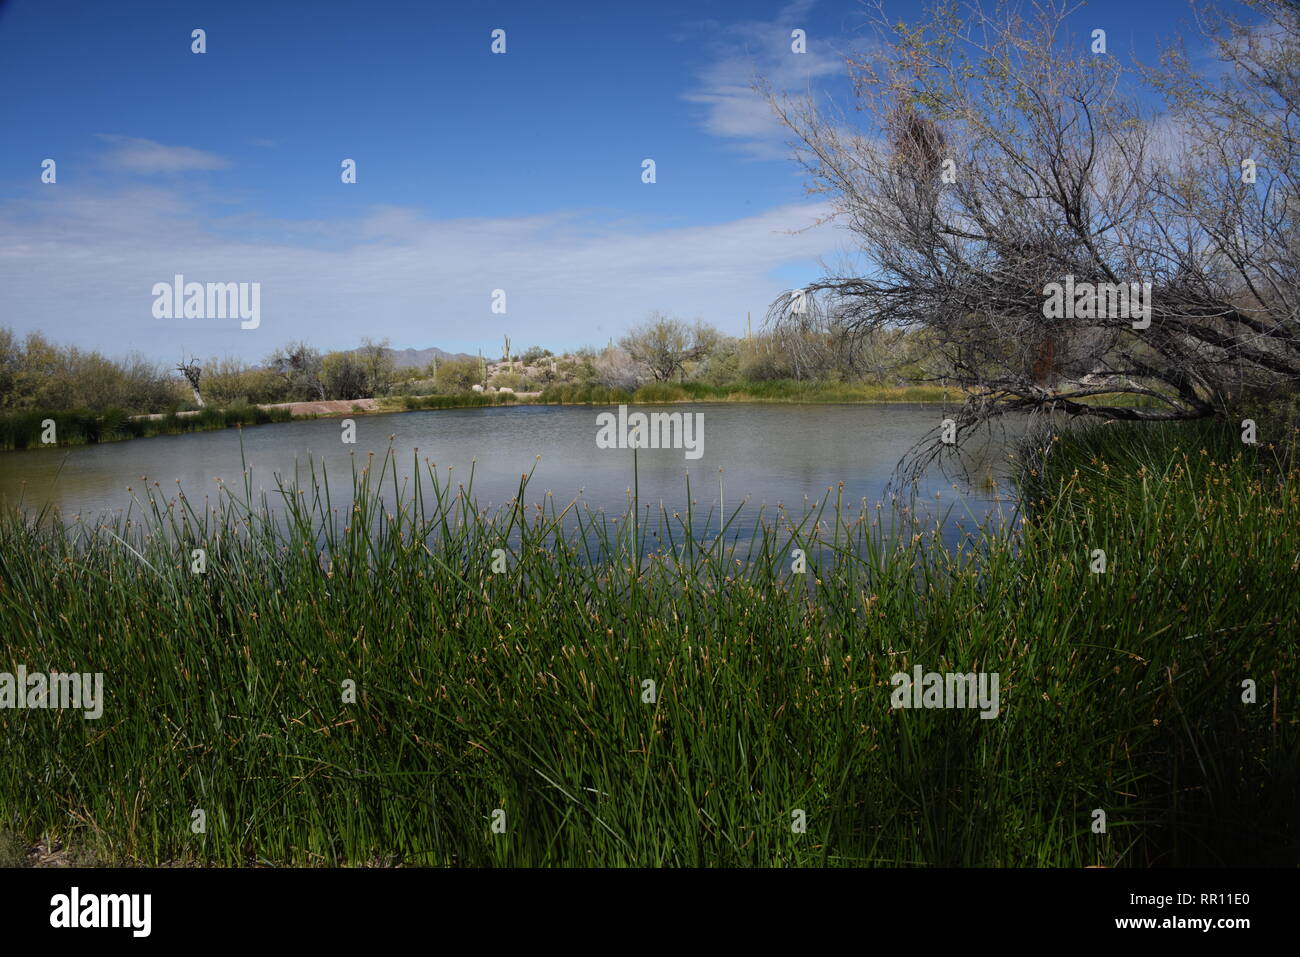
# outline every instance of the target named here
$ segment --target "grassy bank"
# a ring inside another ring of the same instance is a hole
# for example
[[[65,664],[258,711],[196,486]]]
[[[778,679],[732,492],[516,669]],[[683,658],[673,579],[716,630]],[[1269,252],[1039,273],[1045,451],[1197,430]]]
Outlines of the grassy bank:
[[[1272,447],[1243,447],[1231,431],[1205,425],[1151,431],[1115,425],[1070,434],[1025,460],[1029,521],[1010,539],[975,530],[960,550],[945,550],[905,513],[850,513],[831,498],[813,515],[730,513],[727,535],[701,541],[707,515],[639,513],[615,522],[549,503],[479,515],[456,485],[415,463],[376,462],[356,474],[352,501],[332,503],[317,484],[258,502],[236,492],[208,516],[159,497],[126,523],[61,531],[9,512],[0,521],[0,669],[104,671],[106,704],[97,722],[73,712],[0,710],[0,828],[26,843],[47,834],[111,860],[496,865],[1150,865],[1300,863],[1300,730],[1295,589],[1300,518],[1296,460]],[[985,721],[974,711],[890,709],[891,675],[912,669],[998,672],[1000,715]],[[791,573],[792,548],[808,552],[808,574]],[[191,573],[192,548],[207,549],[207,571]],[[1257,682],[1257,703],[1242,703],[1244,679]],[[1104,575],[1089,569],[1096,548],[1109,559]],[[194,810],[205,811],[206,834],[191,833]],[[1093,833],[1094,808],[1106,811],[1106,833]],[[496,548],[505,551],[506,573],[492,571]],[[728,547],[742,522],[755,536]],[[796,810],[806,814],[806,834],[791,830]],[[266,504],[288,517],[266,522]]]
[[[155,419],[134,418],[121,410],[112,410],[102,413],[80,410],[49,412],[38,411],[18,412],[0,415],[0,450],[18,450],[46,446],[63,447],[102,443],[163,434],[174,434],[289,421],[294,417],[288,410],[263,408],[255,405],[241,404],[222,408],[205,408],[191,415],[179,416],[174,411]],[[54,443],[45,443],[42,438],[48,420],[54,420]]]
[[[44,422],[52,418],[55,423],[55,448],[118,441],[141,437],[286,422],[318,416],[297,414],[289,408],[241,403],[220,408],[210,407],[180,415],[173,411],[156,418],[132,416],[119,409],[97,414],[83,409],[58,412],[34,411],[0,414],[0,451],[43,447]],[[487,395],[469,393],[457,395],[431,395],[391,397],[380,400],[379,412],[395,412],[425,409],[473,408],[514,404],[515,398],[508,394]],[[342,414],[353,416],[373,414],[357,406]]]
[[[963,397],[960,392],[927,385],[897,387],[844,383],[825,383],[780,380],[767,382],[745,382],[716,386],[698,382],[676,383],[650,383],[633,390],[594,386],[567,385],[546,387],[538,400],[547,404],[602,404],[731,401],[740,402],[843,403],[927,402],[958,401]]]
[[[478,408],[516,404],[517,398],[511,393],[467,393],[446,395],[438,394],[400,396],[381,399],[381,411],[411,411],[429,409]]]

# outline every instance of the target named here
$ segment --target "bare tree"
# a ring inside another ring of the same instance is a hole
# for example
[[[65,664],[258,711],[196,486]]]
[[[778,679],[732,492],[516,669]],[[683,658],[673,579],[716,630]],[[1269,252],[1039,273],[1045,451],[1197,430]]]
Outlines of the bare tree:
[[[876,16],[879,43],[872,55],[848,63],[867,130],[855,129],[811,100],[769,100],[799,140],[798,155],[815,191],[830,194],[838,218],[856,235],[866,267],[833,274],[773,302],[767,321],[779,332],[821,331],[851,341],[889,330],[922,331],[931,347],[930,376],[965,388],[969,398],[958,419],[964,430],[1007,410],[1054,410],[1123,420],[1195,419],[1220,413],[1236,389],[1280,387],[1300,380],[1300,287],[1297,283],[1296,81],[1299,47],[1295,4],[1255,0],[1269,16],[1266,38],[1220,17],[1216,22],[1228,71],[1220,85],[1199,80],[1175,51],[1146,80],[1161,78],[1171,107],[1163,118],[1143,110],[1135,91],[1142,78],[1071,31],[1065,5],[1038,4],[1027,19],[1013,6],[938,4],[927,22],[913,28]],[[1258,180],[1243,176],[1242,158],[1257,156]]]
[[[1248,24],[1207,4],[1193,3],[1197,20],[1227,73],[1227,81],[1199,74],[1181,43],[1165,51],[1160,68],[1145,71],[1147,79],[1164,94],[1181,135],[1176,160],[1161,164],[1157,174],[1158,214],[1151,221],[1177,241],[1174,245],[1186,303],[1186,322],[1204,324],[1207,340],[1228,360],[1205,373],[1224,393],[1243,386],[1274,387],[1295,375],[1297,322],[1300,317],[1300,152],[1300,4],[1294,0],[1244,0],[1257,16]]]
[[[181,372],[190,385],[196,405],[200,408],[206,407],[200,391],[200,382],[202,370],[198,363],[192,357],[188,360],[183,360],[176,366],[177,371]]]

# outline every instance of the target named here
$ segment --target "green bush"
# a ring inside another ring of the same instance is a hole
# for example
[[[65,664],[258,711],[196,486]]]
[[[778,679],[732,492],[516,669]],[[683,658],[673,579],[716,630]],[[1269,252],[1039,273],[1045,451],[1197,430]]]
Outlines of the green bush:
[[[436,380],[440,390],[450,392],[469,392],[474,384],[481,384],[482,366],[477,359],[458,359],[439,362]]]

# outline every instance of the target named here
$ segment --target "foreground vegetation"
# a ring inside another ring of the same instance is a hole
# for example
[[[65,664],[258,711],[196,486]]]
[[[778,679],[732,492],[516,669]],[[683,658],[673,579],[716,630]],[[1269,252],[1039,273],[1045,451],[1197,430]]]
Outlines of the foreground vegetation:
[[[1010,536],[972,527],[958,549],[942,548],[933,526],[909,510],[851,513],[832,497],[810,515],[631,511],[620,520],[526,500],[482,516],[464,490],[429,465],[374,461],[355,473],[352,500],[332,500],[319,475],[258,501],[248,485],[205,516],[159,490],[117,522],[69,527],[10,511],[0,521],[0,616],[7,669],[104,671],[107,703],[98,722],[74,712],[0,710],[0,829],[23,843],[62,841],[110,861],[309,864],[610,865],[1159,865],[1300,863],[1297,593],[1285,587],[1300,563],[1300,496],[1295,456],[1283,445],[1242,446],[1238,434],[1213,424],[1136,428],[1116,424],[1066,432],[1022,459],[1026,515]],[[999,672],[1002,712],[890,710],[891,674],[923,669]],[[808,551],[808,574],[792,574],[792,548]],[[194,547],[207,549],[206,573],[191,573]],[[1243,680],[1257,683],[1258,702],[1242,703]],[[1109,559],[1104,575],[1089,571],[1097,548]],[[191,833],[194,810],[206,812],[206,833]],[[1106,833],[1092,832],[1096,808],[1106,811]],[[806,812],[807,833],[792,831],[795,810]],[[507,572],[492,570],[496,548],[506,552]]]

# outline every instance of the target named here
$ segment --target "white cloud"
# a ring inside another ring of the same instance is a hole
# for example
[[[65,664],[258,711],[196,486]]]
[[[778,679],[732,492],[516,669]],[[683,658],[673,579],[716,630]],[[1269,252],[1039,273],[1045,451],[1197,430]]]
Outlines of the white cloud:
[[[230,165],[227,160],[213,153],[185,146],[169,146],[151,140],[112,134],[99,134],[99,138],[113,144],[113,148],[104,157],[105,164],[112,169],[145,175],[226,169]]]
[[[698,74],[696,87],[684,95],[684,100],[702,106],[701,125],[709,133],[728,140],[755,159],[786,159],[791,152],[784,145],[790,135],[753,85],[760,79],[777,95],[810,93],[815,79],[844,74],[843,59],[828,50],[826,38],[817,36],[808,19],[814,0],[795,0],[770,21],[748,21],[724,27],[712,23],[701,26],[700,31],[720,37],[711,47],[716,60]],[[801,28],[808,32],[806,53],[792,53],[792,30]]]
[[[498,219],[429,220],[415,210],[384,207],[357,221],[286,222],[245,214],[236,219],[211,217],[182,191],[155,187],[98,196],[61,187],[36,199],[0,205],[0,323],[24,331],[35,328],[58,340],[119,355],[134,348],[163,359],[184,351],[260,358],[285,341],[301,337],[323,348],[353,347],[362,336],[389,337],[396,347],[493,348],[505,332],[517,343],[567,347],[615,338],[654,308],[705,319],[731,332],[741,332],[747,310],[758,318],[785,285],[774,273],[812,263],[835,245],[836,228],[824,225],[800,232],[828,211],[824,204],[799,204],[772,209],[745,219],[711,225],[667,228],[644,224],[596,225],[579,213]],[[243,332],[234,321],[153,319],[151,287],[180,273],[189,281],[261,282],[261,328]],[[490,295],[498,287],[508,292],[507,316],[490,314]]]

